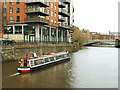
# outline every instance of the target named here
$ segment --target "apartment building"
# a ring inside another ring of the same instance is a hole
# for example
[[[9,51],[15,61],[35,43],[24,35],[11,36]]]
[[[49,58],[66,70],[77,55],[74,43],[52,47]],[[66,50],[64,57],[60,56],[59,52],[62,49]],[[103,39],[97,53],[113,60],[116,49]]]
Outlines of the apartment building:
[[[113,36],[114,34],[115,38],[115,39],[119,39],[120,41],[120,32],[110,32],[109,30],[109,35]]]
[[[69,38],[69,31],[71,30],[70,23],[70,1],[68,0],[60,1],[62,0],[51,0],[54,2],[52,2],[48,0],[8,0],[4,0],[4,14],[4,33],[3,38],[10,38],[15,40],[16,41],[34,42],[36,41],[39,42],[68,42]]]

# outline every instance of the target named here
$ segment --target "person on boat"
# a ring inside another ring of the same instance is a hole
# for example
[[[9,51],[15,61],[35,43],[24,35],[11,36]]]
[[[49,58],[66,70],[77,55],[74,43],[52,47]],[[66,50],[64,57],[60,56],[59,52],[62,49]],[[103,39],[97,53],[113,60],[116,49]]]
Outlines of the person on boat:
[[[25,59],[24,62],[25,60],[24,66],[27,66],[27,61],[29,58],[28,54],[25,55]]]
[[[28,54],[26,54],[25,59],[28,60],[29,58]]]
[[[70,52],[66,50],[67,54],[68,53]]]
[[[21,60],[22,59],[18,60],[18,62],[20,65],[21,68]]]
[[[33,51],[33,57],[36,58],[37,58],[37,54]]]

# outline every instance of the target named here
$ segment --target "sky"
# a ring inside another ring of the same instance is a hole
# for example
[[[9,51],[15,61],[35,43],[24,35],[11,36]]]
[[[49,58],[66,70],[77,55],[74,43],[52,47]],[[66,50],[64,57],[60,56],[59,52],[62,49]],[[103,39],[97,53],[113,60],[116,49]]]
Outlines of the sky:
[[[95,32],[108,33],[109,31],[114,32],[112,31],[117,32],[118,30],[118,3],[120,0],[72,0],[73,2],[75,12],[74,13],[74,21],[75,19],[74,24],[75,26],[79,27],[80,31],[82,29],[89,29],[90,32]]]

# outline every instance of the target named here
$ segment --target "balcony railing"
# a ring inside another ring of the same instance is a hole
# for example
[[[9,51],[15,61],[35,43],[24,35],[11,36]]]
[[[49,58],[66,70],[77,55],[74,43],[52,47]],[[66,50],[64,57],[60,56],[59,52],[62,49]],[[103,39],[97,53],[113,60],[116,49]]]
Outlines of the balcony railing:
[[[51,26],[57,27],[57,23],[51,23]]]
[[[65,8],[65,4],[63,2],[59,2],[59,7],[61,8]]]
[[[59,8],[61,9],[59,9],[59,14],[65,16],[70,16],[70,13],[68,12],[64,9]]]
[[[65,17],[60,17],[58,18],[60,22],[64,22],[65,21]]]
[[[68,25],[64,23],[59,23],[58,27],[59,25],[60,29],[61,27],[66,29],[70,29],[72,28]]]
[[[51,22],[47,19],[45,19],[40,17],[38,18],[25,18],[24,22],[25,21],[27,23],[38,23],[49,24]]]
[[[64,3],[69,4],[70,4],[70,0],[64,0]]]
[[[25,0],[25,4],[36,4],[34,3],[41,5],[39,6],[48,7],[50,6],[47,4],[47,0]]]
[[[43,11],[43,9],[33,8],[31,9],[25,9],[25,13],[40,13],[40,15],[47,16],[48,16],[50,15],[46,12],[48,11],[44,9]]]

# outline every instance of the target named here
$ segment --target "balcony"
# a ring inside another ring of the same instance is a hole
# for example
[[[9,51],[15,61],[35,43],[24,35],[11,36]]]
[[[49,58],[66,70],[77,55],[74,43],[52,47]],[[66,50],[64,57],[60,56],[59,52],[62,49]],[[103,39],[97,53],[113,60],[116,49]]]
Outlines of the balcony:
[[[46,19],[42,18],[38,17],[40,18],[25,18],[24,21],[26,23],[40,23],[45,25],[49,25],[50,21]]]
[[[65,17],[69,17],[70,16],[70,12],[69,14],[65,9],[61,9],[60,7],[59,11],[59,15],[61,15]]]
[[[31,13],[36,14],[34,13],[39,14],[42,16],[49,16],[49,15],[45,9],[44,10],[37,8],[34,8],[30,9],[25,9],[25,13],[28,14],[33,14]]]
[[[57,27],[57,23],[51,23],[52,28],[53,27]]]
[[[65,8],[65,4],[63,2],[59,2],[59,8]]]
[[[60,22],[65,22],[65,17],[59,17],[58,20]]]
[[[69,29],[70,31],[71,27],[64,23],[59,23],[58,27],[62,29]]]
[[[36,4],[42,7],[49,7],[49,6],[46,1],[45,3],[45,0],[25,0],[25,4],[27,5],[31,5],[31,4],[35,5]]]
[[[70,0],[64,0],[65,5],[66,4],[70,4]]]

